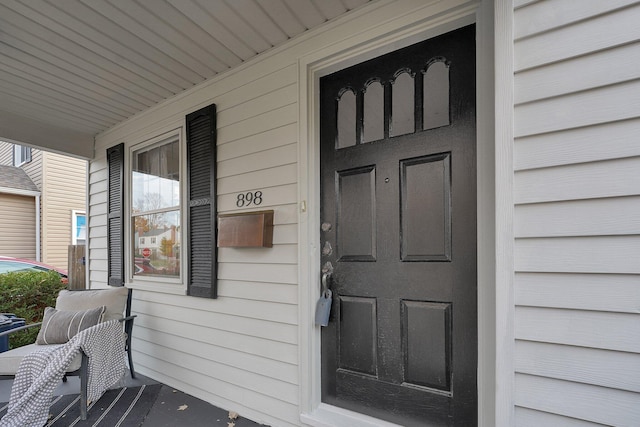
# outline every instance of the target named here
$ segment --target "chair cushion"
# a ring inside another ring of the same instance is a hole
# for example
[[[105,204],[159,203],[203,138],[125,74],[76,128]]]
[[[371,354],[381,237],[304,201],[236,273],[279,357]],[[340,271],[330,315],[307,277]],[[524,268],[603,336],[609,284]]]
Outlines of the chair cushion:
[[[80,311],[69,311],[59,310],[49,307],[45,308],[42,324],[35,343],[39,345],[62,344],[68,342],[72,337],[82,330],[86,329],[101,322],[105,311],[105,305],[92,309]]]
[[[25,355],[41,347],[36,344],[25,345],[5,352],[0,353],[0,376],[5,375],[15,375],[22,359]],[[73,360],[65,372],[72,372],[77,370],[81,367],[82,356],[80,352]],[[59,344],[54,346],[60,346]]]
[[[106,306],[106,311],[102,321],[115,320],[123,318],[127,300],[129,289],[125,287],[113,287],[105,289],[97,289],[77,291],[61,290],[57,298],[56,305],[56,309],[71,311],[85,310],[102,306]]]

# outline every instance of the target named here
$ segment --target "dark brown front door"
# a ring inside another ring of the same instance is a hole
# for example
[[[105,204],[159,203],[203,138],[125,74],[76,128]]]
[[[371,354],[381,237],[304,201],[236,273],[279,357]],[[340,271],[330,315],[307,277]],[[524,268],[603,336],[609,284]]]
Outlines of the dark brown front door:
[[[321,214],[322,270],[330,275],[328,282],[334,294],[330,324],[322,329],[322,401],[403,425],[443,425],[472,426],[477,424],[476,191],[475,92],[475,28],[469,26],[394,52],[321,78]]]

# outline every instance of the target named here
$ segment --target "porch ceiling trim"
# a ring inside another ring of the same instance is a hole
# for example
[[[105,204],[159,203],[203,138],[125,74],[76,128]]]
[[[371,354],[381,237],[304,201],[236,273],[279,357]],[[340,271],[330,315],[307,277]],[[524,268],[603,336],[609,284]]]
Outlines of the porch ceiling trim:
[[[210,79],[220,73],[234,69],[261,54],[283,45],[292,39],[367,4],[371,0],[315,0],[297,1],[275,0],[220,0],[205,2],[198,0],[159,0],[117,1],[91,0],[0,0],[0,139],[92,159],[95,136]]]

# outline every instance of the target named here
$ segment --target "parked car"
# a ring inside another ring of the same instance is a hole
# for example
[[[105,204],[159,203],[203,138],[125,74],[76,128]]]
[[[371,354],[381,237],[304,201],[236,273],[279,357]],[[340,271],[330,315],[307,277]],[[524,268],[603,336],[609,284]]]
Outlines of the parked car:
[[[4,256],[0,256],[0,274],[9,272],[32,271],[56,271],[61,277],[63,283],[68,283],[68,272],[65,270],[33,260],[18,258]]]

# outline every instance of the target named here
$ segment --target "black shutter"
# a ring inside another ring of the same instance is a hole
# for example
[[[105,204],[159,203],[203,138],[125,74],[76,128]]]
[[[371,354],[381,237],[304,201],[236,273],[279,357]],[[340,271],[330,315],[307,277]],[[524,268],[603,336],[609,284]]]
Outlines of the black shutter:
[[[192,296],[210,298],[217,298],[217,267],[216,186],[215,166],[216,162],[216,110],[215,105],[211,105],[186,116],[187,159],[188,215],[187,221],[189,246],[187,250],[188,276],[188,285],[187,294]]]
[[[113,286],[124,286],[124,250],[123,246],[124,240],[124,193],[123,189],[124,181],[124,142],[107,150],[108,176],[108,202],[107,235],[108,273],[108,285]]]

